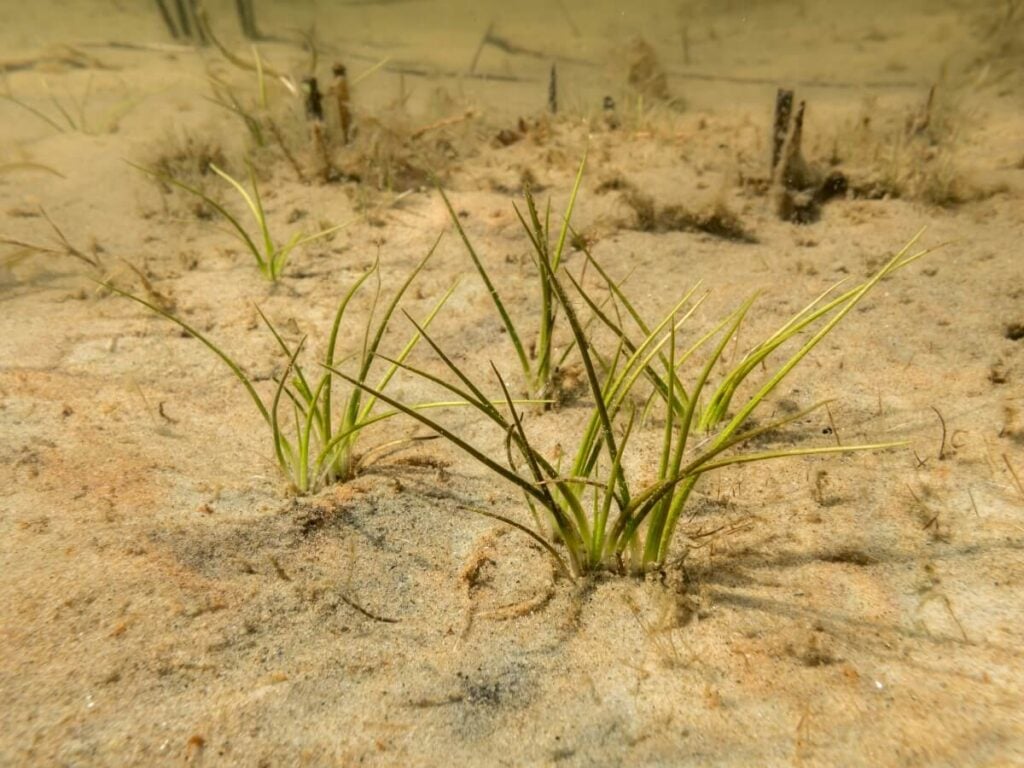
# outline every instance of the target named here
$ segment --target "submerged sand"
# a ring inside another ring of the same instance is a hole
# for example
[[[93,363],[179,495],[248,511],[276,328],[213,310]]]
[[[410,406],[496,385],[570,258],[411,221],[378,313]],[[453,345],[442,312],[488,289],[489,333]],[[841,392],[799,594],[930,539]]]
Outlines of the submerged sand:
[[[270,220],[277,230],[355,222],[297,253],[278,286],[268,284],[218,220],[198,217],[187,195],[167,195],[124,160],[152,166],[194,137],[241,174],[246,132],[236,117],[206,100],[210,68],[251,91],[253,81],[212,51],[172,45],[150,4],[49,2],[23,4],[0,32],[8,92],[53,120],[4,100],[0,112],[0,235],[56,252],[3,245],[0,330],[0,763],[7,765],[930,765],[1024,765],[1022,549],[1024,545],[1024,257],[1024,78],[1009,5],[918,2],[858,11],[843,3],[661,3],[627,14],[615,4],[531,3],[514,9],[470,3],[258,4],[261,26],[285,36],[316,21],[326,66],[342,57],[356,73],[389,56],[385,67],[353,88],[358,118],[411,132],[451,118],[429,159],[517,319],[537,311],[527,247],[512,205],[525,178],[561,212],[585,147],[589,160],[574,219],[598,258],[653,319],[698,281],[711,292],[686,328],[697,336],[757,291],[760,297],[730,356],[732,360],[839,279],[863,279],[924,227],[922,246],[943,246],[881,285],[786,381],[765,411],[832,400],[787,433],[801,445],[909,440],[911,446],[873,453],[796,459],[726,469],[704,481],[670,568],[644,579],[606,575],[570,583],[531,539],[462,508],[477,505],[529,522],[521,499],[464,455],[436,440],[382,456],[353,481],[297,498],[278,475],[264,423],[231,373],[198,342],[134,304],[96,288],[95,278],[157,297],[238,358],[266,392],[285,363],[253,307],[318,352],[340,296],[379,255],[386,292],[448,231],[403,306],[422,317],[457,277],[460,285],[434,325],[438,341],[468,373],[486,382],[491,360],[513,381],[518,369],[501,325],[437,194],[426,181],[403,196],[352,182],[302,183],[280,158],[260,168]],[[809,162],[846,171],[859,192],[827,203],[815,224],[780,222],[765,191],[774,88],[793,84],[808,106],[803,147]],[[639,231],[628,189],[641,190],[659,207],[731,212],[753,243],[701,231]],[[648,42],[665,70],[673,104],[638,101],[627,83],[637,36]],[[526,420],[546,450],[568,442],[587,412],[585,399]],[[444,422],[500,457],[503,438],[466,411],[448,412]],[[936,84],[931,138],[895,150]],[[265,60],[298,73],[309,56],[293,43],[261,44]],[[366,448],[426,431],[397,419],[365,434]],[[208,4],[225,42],[244,52],[228,3]],[[470,79],[465,71],[490,23],[494,35],[549,58],[485,45]],[[438,398],[437,389],[406,375],[391,390],[411,402]],[[559,62],[560,113],[544,116],[550,61]],[[599,104],[606,93],[617,98],[619,128],[609,129]],[[349,322],[358,329],[372,308],[369,292],[354,302]],[[384,340],[392,355],[409,335],[403,318]],[[362,336],[349,330],[339,340],[344,355],[359,350]],[[298,163],[316,167],[298,122]],[[69,255],[41,209],[88,261]],[[425,348],[415,359],[440,371]]]

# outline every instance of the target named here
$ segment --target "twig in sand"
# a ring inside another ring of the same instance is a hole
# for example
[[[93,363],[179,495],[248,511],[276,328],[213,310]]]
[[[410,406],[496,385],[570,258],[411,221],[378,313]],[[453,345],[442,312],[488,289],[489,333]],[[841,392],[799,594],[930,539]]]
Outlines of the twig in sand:
[[[939,460],[943,460],[946,458],[945,451],[947,432],[946,423],[942,415],[937,408],[933,406],[928,406],[936,413],[941,425],[941,441],[938,456]]]
[[[370,619],[378,622],[391,624],[400,623],[400,620],[379,615],[374,613],[363,607],[343,593],[339,593],[339,598],[348,606]]]
[[[0,74],[22,71],[32,70],[43,65],[51,65],[58,64],[73,69],[99,69],[110,70],[115,68],[105,64],[97,59],[73,47],[63,45],[53,47],[46,55],[22,59],[0,60]]]
[[[266,125],[283,155],[296,174],[300,183],[304,184],[308,181],[300,165],[294,155],[287,146],[283,135],[275,120],[271,116],[267,116],[263,119]]]
[[[467,109],[463,114],[442,119],[413,131],[409,136],[413,139],[417,139],[429,132],[473,119],[477,114],[475,110],[471,109]]]

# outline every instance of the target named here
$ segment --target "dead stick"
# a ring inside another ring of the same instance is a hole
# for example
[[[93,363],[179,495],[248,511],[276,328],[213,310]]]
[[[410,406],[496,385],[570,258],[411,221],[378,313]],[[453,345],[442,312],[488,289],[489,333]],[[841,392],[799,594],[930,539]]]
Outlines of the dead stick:
[[[548,106],[549,112],[553,115],[558,113],[558,88],[557,67],[556,63],[552,63],[550,71],[548,89]]]
[[[350,134],[352,122],[352,116],[350,104],[350,91],[346,67],[340,63],[336,63],[332,69],[334,77],[331,88],[332,93],[336,101],[343,144],[349,144]]]
[[[390,618],[379,615],[372,612],[363,607],[353,600],[345,595],[339,593],[340,599],[347,605],[368,618],[378,622],[395,624],[401,621],[398,619]]]
[[[774,176],[781,159],[783,147],[789,134],[794,94],[792,90],[778,89],[776,98],[774,116],[773,139],[773,147],[771,165],[772,176]]]
[[[945,421],[941,414],[935,406],[929,406],[936,414],[939,419],[942,431],[941,438],[940,448],[938,456],[939,460],[945,460],[945,448],[947,432],[947,429]]]
[[[265,122],[284,156],[293,169],[301,183],[305,184],[307,180],[297,160],[288,147],[280,130],[276,122],[271,117],[266,117]]]
[[[417,139],[429,132],[437,129],[460,123],[474,118],[476,114],[475,110],[469,109],[462,115],[454,116],[442,119],[414,131],[411,135],[411,139]]]

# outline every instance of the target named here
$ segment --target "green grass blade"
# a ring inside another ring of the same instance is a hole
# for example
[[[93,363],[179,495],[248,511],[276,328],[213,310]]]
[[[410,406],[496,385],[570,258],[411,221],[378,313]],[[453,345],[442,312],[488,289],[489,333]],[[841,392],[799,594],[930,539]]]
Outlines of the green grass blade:
[[[398,371],[400,366],[409,356],[422,338],[422,334],[418,329],[400,352],[394,363],[390,364],[388,368],[376,385],[377,389],[384,390]],[[457,286],[457,281],[449,288],[435,304],[422,323],[422,328],[427,329],[450,298]],[[370,413],[375,402],[371,397],[360,413],[361,419]],[[414,323],[415,327],[420,327],[419,323]],[[381,359],[385,359],[380,355],[375,355]],[[403,314],[409,315],[403,309]]]
[[[380,355],[381,359],[439,386],[465,401],[479,411],[504,431],[512,428],[490,400],[481,394],[478,396],[479,389],[474,388],[468,391],[464,390],[440,377],[420,368]]]
[[[44,79],[43,84],[44,89],[49,97],[52,104],[64,118],[68,125],[72,130],[79,130],[80,126],[76,122],[68,111],[60,102],[50,87],[49,82]]]
[[[698,400],[711,373],[723,354],[728,343],[736,332],[753,303],[755,297],[751,297],[734,312],[717,345],[706,362],[692,388],[691,398],[687,403],[680,422],[671,466],[676,473],[685,453]],[[657,509],[649,524],[644,552],[644,562],[655,559],[662,546],[669,523],[671,505],[661,504]]]
[[[310,446],[314,424],[319,412],[318,403],[323,392],[327,377],[322,377],[312,397],[299,435],[300,459],[303,481],[307,490],[315,490],[317,484],[322,473],[320,464],[310,465]],[[309,476],[311,469],[313,473],[313,481],[311,485]]]
[[[850,298],[829,321],[812,336],[746,403],[723,430],[723,434],[729,434],[744,422],[764,398],[773,391],[776,387],[808,353],[816,347],[863,298],[870,290],[893,271],[912,262],[929,252],[925,251],[909,257],[905,256],[923,233],[923,229],[881,269],[871,278],[854,291]]]
[[[332,435],[332,404],[333,368],[335,364],[335,355],[337,340],[343,318],[350,302],[373,273],[379,269],[379,254],[373,264],[355,281],[342,298],[335,313],[328,339],[324,362],[327,380],[324,395],[324,406],[325,440],[330,440]]]
[[[524,346],[513,322],[502,301],[498,292],[480,258],[471,243],[462,226],[457,214],[443,190],[438,185],[438,190],[454,224],[496,308],[515,350],[525,377],[529,380],[532,378],[532,368]]]
[[[618,450],[610,417],[605,404],[605,397],[590,355],[590,345],[584,334],[583,329],[564,289],[561,285],[550,264],[542,261],[542,268],[565,314],[573,333],[586,374],[601,424],[603,438],[613,464],[615,466]],[[628,487],[626,486],[624,474],[620,472],[618,480],[620,491],[626,498],[628,504]]]
[[[589,538],[588,527],[585,514],[579,505],[576,496],[570,492],[566,495],[567,487],[563,484],[556,484],[570,506],[575,518],[575,526],[555,500],[546,482],[555,479],[553,470],[548,463],[542,461],[540,455],[530,444],[508,388],[493,362],[492,370],[497,378],[512,419],[512,428],[518,436],[517,442],[539,489],[546,498],[544,505],[550,512],[572,556],[575,563],[583,553],[583,542]]]
[[[317,466],[324,467],[330,464],[329,456],[338,445],[358,434],[374,424],[393,418],[402,412],[395,410],[375,413],[346,430],[333,435],[330,441],[326,442],[321,449],[315,462]],[[471,404],[464,401],[434,401],[432,402],[411,404],[410,407],[416,410],[428,410],[445,408],[464,407]]]
[[[628,503],[628,496],[624,498],[616,493],[616,479],[622,475],[622,459],[625,449],[628,444],[635,422],[635,410],[631,410],[626,427],[620,442],[620,451],[617,455],[613,464],[602,496],[600,508],[596,514],[594,523],[593,536],[591,543],[591,565],[596,567],[606,555],[606,526],[613,499],[619,503],[620,512]]]
[[[364,355],[357,376],[358,380],[365,382],[387,328],[394,313],[399,303],[412,283],[435,253],[443,237],[443,233],[435,241],[427,253],[419,262],[393,296],[377,326],[376,333],[368,345],[364,345]],[[363,389],[353,391],[350,396],[346,413],[346,424],[352,424],[358,422]]]
[[[258,247],[236,217],[228,211],[225,207],[202,191],[168,175],[138,165],[129,161],[129,165],[153,177],[184,190],[198,197],[215,210],[231,225],[240,239],[257,261],[261,271],[265,270],[265,261]]]
[[[309,235],[300,236],[300,237],[293,247],[301,246],[305,244],[328,236],[350,226],[358,220],[358,218],[354,218],[340,224],[332,226]]]
[[[290,358],[293,356],[292,351],[287,343],[258,305],[254,305],[257,312],[285,355]],[[303,399],[309,402],[313,395],[312,390],[306,378],[303,373],[301,366],[294,365],[294,369],[296,376],[296,387]]]
[[[269,276],[272,281],[276,281],[283,273],[293,251],[299,243],[301,237],[301,233],[294,233],[284,245],[271,251],[268,259],[269,269]],[[272,241],[270,246],[274,247]]]
[[[208,164],[210,169],[233,187],[238,192],[245,202],[257,223],[264,242],[265,254],[265,260],[268,264],[272,261],[276,248],[270,235],[264,211],[257,187],[254,170],[251,164],[246,162],[250,183],[254,189],[252,197],[240,182],[213,163]]]
[[[548,226],[541,224],[532,192],[527,185],[523,193],[530,219],[528,224],[517,206],[513,207],[533,247],[531,258],[540,278],[540,296],[541,302],[539,327],[536,346],[533,350],[535,359],[529,378],[529,387],[533,393],[541,392],[546,394],[551,385],[551,348],[557,312],[557,303],[554,298],[540,262],[551,264]],[[547,209],[549,221],[551,203],[549,199]]]
[[[278,418],[280,400],[282,395],[286,390],[287,379],[305,342],[305,337],[297,346],[290,358],[286,367],[279,380],[272,403],[270,424],[275,446],[275,451],[280,467],[285,474],[290,476],[299,493],[306,493],[308,488],[303,479],[305,473],[303,465],[305,459],[302,448],[302,437],[301,430],[296,429],[298,444],[299,456],[295,455],[294,449],[281,430]],[[299,407],[296,402],[295,407],[296,413]]]
[[[61,125],[50,117],[38,109],[8,94],[0,94],[1,98],[27,111],[48,124],[60,133],[66,133],[66,129]]]
[[[416,347],[422,337],[422,333],[418,328],[427,329],[453,294],[458,284],[457,279],[432,307],[422,324],[413,323],[417,330],[403,348],[396,359],[400,363],[405,361]],[[378,382],[376,388],[382,390],[386,388],[399,368],[392,364]],[[389,322],[400,295],[398,295],[382,321],[385,325]],[[375,401],[371,397],[360,413],[361,417],[367,415],[372,409]],[[371,357],[376,356],[380,341],[380,335],[369,350]],[[402,288],[403,293],[408,284]],[[408,318],[408,313],[402,311]],[[369,366],[365,368],[368,374]]]
[[[833,286],[813,301],[767,340],[749,353],[741,364],[722,382],[701,418],[700,426],[708,430],[724,418],[732,397],[744,379],[776,349],[812,323],[839,307],[844,307],[827,326],[829,330],[864,297],[867,291],[881,280],[929,253],[935,249],[924,249],[911,255],[907,255],[923,234],[923,228],[871,279],[853,288],[823,305],[818,306],[838,285]]]
[[[483,465],[500,476],[511,482],[543,504],[547,502],[544,494],[531,483],[500,464],[437,422],[408,406],[362,382],[334,369],[334,374],[374,396],[381,401],[419,422],[438,434],[453,445],[459,448]]]
[[[660,517],[664,517],[657,553],[652,562],[664,562],[682,511],[698,476],[694,476],[693,482],[684,483],[681,489],[659,503],[668,509],[667,515],[663,515],[661,510],[654,513]],[[725,451],[777,430],[786,425],[799,420],[830,402],[825,400],[783,418],[739,434],[734,434],[711,455],[706,456],[707,460]],[[678,471],[681,458],[676,458],[675,471]]]
[[[659,462],[658,478],[662,481],[666,477],[672,453],[673,440],[675,423],[674,388],[677,377],[673,374],[675,370],[675,353],[676,347],[675,324],[673,324],[672,338],[669,347],[669,359],[666,367],[668,372],[665,424]]]
[[[676,313],[682,305],[678,305],[659,323],[626,360],[619,375],[612,384],[607,393],[609,412],[616,413],[635,386],[640,376],[647,374],[649,379],[657,380],[667,396],[668,386],[651,366],[655,356],[664,359],[662,348],[674,338],[675,333],[692,315],[697,307],[693,307],[676,321]],[[679,386],[674,367],[668,366],[666,360],[666,369],[672,372],[665,375],[676,380],[672,387]],[[682,404],[684,409],[688,400]]]
[[[886,443],[839,446],[827,446],[815,448],[789,449],[751,453],[743,453],[700,465],[695,471],[701,474],[723,467],[746,463],[765,461],[770,459],[817,455],[874,451],[903,447],[910,445],[910,441],[895,441]]]
[[[550,262],[553,273],[558,271],[569,232],[571,228],[571,220],[582,181],[586,165],[587,155],[585,151],[576,175],[568,203],[563,215],[563,221],[556,247]]]
[[[154,304],[121,289],[108,282],[99,284],[108,290],[138,303],[177,325],[190,335],[198,340],[219,357],[243,385],[267,424],[271,424],[271,416],[248,376],[244,372],[238,364],[198,330],[167,311]]]
[[[577,292],[589,307],[594,317],[601,321],[617,338],[621,339],[627,351],[633,356],[639,354],[640,346],[631,340],[621,325],[611,318],[607,314],[593,299],[571,273],[565,273]],[[665,325],[670,317],[679,311],[691,299],[699,284],[689,290],[677,303],[658,326],[653,330],[643,323],[638,324],[644,334],[646,340],[652,340]],[[667,389],[664,380],[648,365],[643,369],[653,386],[661,391],[663,396]],[[683,402],[680,407],[689,399],[677,375],[674,388],[680,392]],[[688,319],[705,299],[701,297],[683,318]]]
[[[554,559],[560,571],[573,581],[574,575],[565,561],[558,552],[543,536],[524,525],[505,516],[478,508],[459,507],[468,511],[499,521],[524,533],[545,549]]]
[[[495,408],[489,404],[489,399],[479,388],[445,352],[434,340],[428,332],[409,315],[405,313],[408,320],[446,366],[462,383],[472,395],[471,397],[439,378],[425,372],[386,357],[380,356],[391,363],[396,364],[418,375],[442,386],[482,408],[484,413],[504,429],[508,429],[509,425]]]

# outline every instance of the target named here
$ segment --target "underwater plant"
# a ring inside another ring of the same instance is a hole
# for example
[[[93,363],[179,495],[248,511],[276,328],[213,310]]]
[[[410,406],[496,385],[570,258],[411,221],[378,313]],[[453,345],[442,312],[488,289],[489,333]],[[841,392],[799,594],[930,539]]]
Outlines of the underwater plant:
[[[104,111],[98,118],[89,116],[89,104],[94,95],[94,80],[90,76],[81,94],[77,95],[70,93],[61,98],[55,93],[46,79],[41,80],[39,92],[35,93],[33,101],[39,102],[44,95],[52,108],[52,113],[48,113],[41,108],[33,105],[32,101],[14,95],[9,84],[5,82],[5,92],[0,94],[0,99],[16,106],[47,124],[59,133],[78,132],[89,135],[96,135],[115,132],[121,120],[138,105],[139,99],[126,96]]]
[[[44,207],[40,206],[39,213],[45,220],[55,236],[55,241],[47,244],[42,244],[4,237],[0,237],[0,244],[14,246],[22,250],[17,253],[4,259],[4,263],[13,263],[30,254],[42,254],[68,256],[86,265],[97,272],[102,271],[102,264],[99,257],[99,249],[94,247],[92,253],[88,253],[72,244],[61,229],[50,216]],[[23,164],[31,166],[35,164]],[[0,167],[1,173],[4,167]]]
[[[556,373],[565,362],[576,342],[569,343],[556,359],[553,353],[554,334],[558,316],[559,305],[548,273],[555,274],[559,271],[570,233],[569,216],[567,212],[556,242],[552,245],[550,237],[551,206],[549,201],[542,221],[531,191],[527,187],[524,194],[529,222],[518,207],[513,207],[530,240],[532,261],[536,267],[540,300],[538,327],[535,340],[527,347],[525,334],[516,326],[483,262],[462,226],[458,216],[444,191],[439,186],[438,190],[453,222],[489,294],[512,344],[526,383],[529,396],[544,400],[557,398]],[[586,160],[581,164],[568,206],[570,212],[574,204]]]
[[[437,242],[397,290],[378,321],[373,324],[380,292],[379,260],[359,277],[344,295],[336,310],[317,377],[308,376],[300,360],[306,337],[292,347],[257,306],[257,311],[288,361],[269,400],[260,394],[239,363],[204,334],[162,307],[110,284],[105,284],[110,290],[136,302],[176,324],[219,357],[242,384],[270,430],[275,457],[281,470],[298,494],[312,493],[327,483],[350,480],[365,464],[370,454],[397,445],[393,442],[361,454],[357,450],[358,439],[365,428],[396,415],[399,411],[373,412],[377,399],[367,386],[381,343],[400,300],[436,250]],[[376,275],[379,282],[369,317],[362,331],[362,345],[351,381],[359,383],[349,391],[337,419],[334,412],[335,353],[343,319],[350,303],[370,277]],[[421,332],[418,328],[377,381],[373,391],[384,391],[393,377],[420,340]],[[436,303],[419,327],[427,328],[454,291],[454,284]],[[403,406],[410,410],[460,405],[456,403],[439,402]],[[282,399],[291,402],[291,419],[280,418]]]
[[[501,411],[418,323],[414,325],[454,378],[449,380],[397,360],[390,361],[466,401],[504,434],[505,460],[492,457],[428,415],[340,372],[341,377],[423,424],[523,493],[535,523],[533,528],[488,510],[473,510],[522,530],[546,548],[565,572],[575,576],[598,570],[640,573],[663,567],[694,488],[705,474],[732,465],[789,457],[885,449],[904,443],[737,450],[824,406],[823,402],[779,420],[754,427],[751,418],[758,407],[794,369],[880,281],[926,254],[926,250],[911,253],[916,237],[867,280],[833,299],[838,286],[822,295],[731,367],[708,399],[709,380],[754,302],[753,296],[722,321],[687,346],[678,345],[678,330],[691,318],[703,299],[692,300],[696,289],[690,289],[658,323],[648,328],[620,287],[602,270],[615,299],[643,332],[641,341],[632,341],[620,322],[606,314],[572,274],[557,275],[554,259],[537,259],[552,300],[565,316],[584,369],[592,405],[569,466],[551,462],[531,440],[503,378],[491,364],[505,402]],[[641,484],[627,472],[639,415],[635,395],[642,380],[649,381],[665,409],[655,479]],[[588,336],[571,299],[566,282],[613,333],[615,351],[601,358]],[[814,330],[752,393],[736,401],[739,386],[785,343]],[[564,219],[563,234],[567,229],[580,181],[579,175]],[[687,384],[680,373],[686,365],[694,372]]]
[[[275,282],[280,278],[293,251],[297,247],[322,238],[348,226],[348,222],[324,229],[309,235],[298,232],[293,233],[284,243],[280,243],[271,235],[252,165],[247,163],[249,180],[252,191],[251,195],[239,181],[211,162],[208,167],[237,191],[255,220],[259,232],[253,237],[236,216],[202,190],[166,174],[132,164],[138,169],[159,180],[180,188],[199,198],[224,218],[231,226],[235,235],[254,258],[261,273],[271,282]]]

